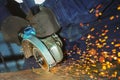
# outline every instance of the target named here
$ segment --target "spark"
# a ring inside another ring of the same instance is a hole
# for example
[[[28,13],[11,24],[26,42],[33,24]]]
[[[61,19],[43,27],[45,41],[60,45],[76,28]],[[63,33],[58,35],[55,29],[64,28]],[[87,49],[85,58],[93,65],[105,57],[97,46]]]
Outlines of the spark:
[[[106,25],[104,26],[98,32],[96,28],[94,28],[94,27],[90,29],[90,33],[89,33],[85,36],[80,39],[80,41],[85,41],[86,46],[86,50],[82,51],[82,49],[76,45],[74,45],[72,49],[66,52],[67,56],[71,56],[71,58],[73,54],[76,55],[74,54],[80,55],[79,60],[76,60],[72,58],[68,60],[65,60],[64,62],[57,66],[52,69],[51,72],[55,73],[55,74],[60,71],[60,72],[64,72],[61,74],[66,75],[70,75],[75,77],[76,75],[78,78],[78,80],[86,77],[86,75],[89,76],[90,79],[101,80],[105,80],[101,78],[107,78],[109,80],[112,78],[115,78],[115,80],[120,79],[120,76],[117,74],[120,74],[116,69],[120,69],[118,65],[120,65],[120,43],[118,43],[118,39],[117,38],[113,38],[110,40],[109,40],[111,36],[107,35],[111,32],[109,28],[111,26]],[[109,20],[113,20],[119,18],[119,16],[117,15],[113,16],[111,16],[110,15]],[[112,34],[116,33],[120,26],[115,26],[114,32]],[[96,10],[96,16],[102,15],[103,14],[98,11],[100,10]],[[117,10],[120,10],[120,6],[119,7],[118,5]],[[81,26],[84,26],[83,23],[80,23]]]
[[[118,52],[118,57],[120,57],[120,52]]]
[[[112,20],[116,17],[112,16],[108,19]]]
[[[117,8],[117,10],[120,10],[120,4]]]

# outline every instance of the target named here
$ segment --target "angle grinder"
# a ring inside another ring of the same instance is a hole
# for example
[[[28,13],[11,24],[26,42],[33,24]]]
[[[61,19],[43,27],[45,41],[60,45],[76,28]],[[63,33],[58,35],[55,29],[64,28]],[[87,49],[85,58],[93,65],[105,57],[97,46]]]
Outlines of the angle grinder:
[[[2,32],[4,36],[5,40],[10,42],[15,43],[22,46],[22,47],[24,54],[25,57],[28,58],[31,56],[35,56],[33,57],[35,58],[37,63],[39,64],[42,69],[49,71],[51,67],[55,66],[55,65],[61,61],[62,61],[63,57],[62,47],[63,45],[61,40],[57,34],[60,29],[60,26],[57,21],[56,18],[50,9],[44,7],[40,7],[40,12],[35,15],[34,14],[31,18],[30,16],[30,20],[27,20],[17,16],[10,16],[5,19],[2,24],[1,29]]]
[[[57,34],[53,34],[49,36],[44,38],[40,38],[35,36],[35,31],[34,33],[35,29],[32,27],[29,26],[24,29],[24,33],[19,33],[19,37],[20,35],[23,39],[21,43],[24,53],[25,57],[28,58],[31,56],[35,56],[33,57],[35,58],[37,63],[41,66],[42,69],[49,71],[51,67],[55,66],[58,63],[63,59],[63,54],[62,49],[61,49],[63,45],[61,40],[60,39]]]

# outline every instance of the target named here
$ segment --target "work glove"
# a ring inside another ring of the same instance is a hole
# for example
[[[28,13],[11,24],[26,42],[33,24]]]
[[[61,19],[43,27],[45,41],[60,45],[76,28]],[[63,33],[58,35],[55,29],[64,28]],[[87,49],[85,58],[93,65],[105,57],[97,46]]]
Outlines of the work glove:
[[[26,20],[22,18],[15,16],[10,16],[6,18],[3,22],[1,26],[1,31],[3,34],[5,41],[9,42],[16,43],[19,45],[20,45],[20,43],[18,35],[19,31],[24,28],[28,25],[29,25],[29,22]]]

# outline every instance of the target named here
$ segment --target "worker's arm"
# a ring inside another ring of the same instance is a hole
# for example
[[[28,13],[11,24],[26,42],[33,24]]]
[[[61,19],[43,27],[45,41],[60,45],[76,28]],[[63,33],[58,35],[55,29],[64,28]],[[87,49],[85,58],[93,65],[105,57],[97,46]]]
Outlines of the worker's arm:
[[[32,11],[32,15],[33,15],[37,14],[40,10],[39,9],[39,5],[44,4],[42,3],[46,0],[15,0],[16,2],[20,4],[21,7],[20,7],[23,11],[24,12],[29,16],[29,14],[30,16]]]
[[[29,0],[29,2],[34,1],[36,5],[37,4],[41,4],[46,0]],[[14,0],[19,3],[22,3],[27,0]]]

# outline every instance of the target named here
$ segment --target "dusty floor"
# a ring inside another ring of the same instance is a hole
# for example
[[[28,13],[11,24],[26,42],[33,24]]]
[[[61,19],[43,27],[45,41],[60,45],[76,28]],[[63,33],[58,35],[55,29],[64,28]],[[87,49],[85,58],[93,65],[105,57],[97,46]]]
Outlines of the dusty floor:
[[[58,75],[48,72],[44,71],[40,69],[35,69],[33,70],[27,70],[15,72],[3,73],[0,74],[0,80],[73,80],[75,79],[71,79],[73,78],[65,75],[64,76],[62,75]]]
[[[35,68],[27,70],[25,70],[14,72],[0,73],[0,80],[119,80],[120,78],[119,74],[120,66],[120,65],[117,65],[113,64],[115,65],[111,64],[110,66],[109,62],[103,65],[103,63],[99,63],[95,64],[90,62],[91,63],[84,63],[79,61],[71,60],[67,60],[63,62],[64,63],[59,64],[53,68],[51,68],[50,72],[42,70],[43,69],[37,68],[35,70]]]

